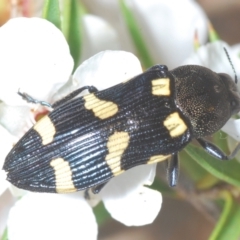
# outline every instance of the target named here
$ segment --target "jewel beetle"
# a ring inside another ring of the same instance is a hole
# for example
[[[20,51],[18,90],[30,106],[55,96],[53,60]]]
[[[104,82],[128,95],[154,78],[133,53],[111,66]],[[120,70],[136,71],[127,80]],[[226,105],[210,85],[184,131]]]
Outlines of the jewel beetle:
[[[196,139],[207,152],[218,159],[225,160],[232,159],[238,150],[240,145],[228,156],[212,143],[203,138],[219,130],[228,120],[234,114],[240,111],[240,97],[236,85],[229,75],[222,73],[218,74],[205,67],[194,65],[181,66],[170,71],[163,65],[157,65],[152,67],[145,72],[129,80],[99,92],[94,86],[86,86],[75,91],[52,105],[53,110],[39,121],[20,139],[7,156],[3,168],[7,173],[7,180],[17,187],[38,192],[49,192],[66,193],[91,188],[94,193],[99,192],[104,185],[112,178],[135,166],[142,164],[149,164],[167,160],[168,181],[170,186],[176,186],[178,177],[178,154],[191,140]],[[51,106],[48,103],[35,100],[26,94],[20,93],[26,100]],[[89,94],[78,97],[79,93],[87,89]]]

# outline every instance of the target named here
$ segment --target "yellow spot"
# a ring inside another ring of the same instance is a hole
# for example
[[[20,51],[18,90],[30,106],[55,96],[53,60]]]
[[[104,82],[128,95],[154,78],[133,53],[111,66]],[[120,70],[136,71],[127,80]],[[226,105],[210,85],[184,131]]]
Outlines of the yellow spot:
[[[95,116],[100,118],[101,119],[105,119],[110,117],[114,115],[118,112],[118,105],[110,101],[101,100],[99,99],[92,93],[93,94],[89,94],[83,97],[85,101],[85,108],[89,110],[92,110]]]
[[[181,135],[187,130],[187,126],[186,125],[179,115],[179,113],[178,112],[174,112],[167,117],[163,123],[165,127],[169,130],[169,134],[173,137],[177,137]]]
[[[170,79],[168,78],[158,78],[160,79],[152,80],[152,93],[153,95],[162,96],[170,96]]]
[[[171,156],[172,155],[154,155],[156,156],[152,156],[147,163],[148,164],[150,164],[160,162],[165,160]]]
[[[130,140],[129,134],[126,132],[115,132],[114,134],[110,136],[107,144],[108,152],[109,152],[106,157],[105,159],[112,172],[112,173],[115,177],[125,171],[121,169],[121,159],[122,155],[127,148],[129,143],[129,138]]]
[[[55,159],[50,162],[50,166],[54,169],[55,174],[56,192],[61,193],[63,193],[76,192],[77,190],[74,185],[72,178],[72,172],[70,166],[68,162],[61,158],[56,158],[58,159]]]
[[[42,139],[42,144],[44,145],[48,144],[52,142],[56,131],[55,127],[51,120],[48,116],[45,116],[37,122],[33,128],[39,134]]]

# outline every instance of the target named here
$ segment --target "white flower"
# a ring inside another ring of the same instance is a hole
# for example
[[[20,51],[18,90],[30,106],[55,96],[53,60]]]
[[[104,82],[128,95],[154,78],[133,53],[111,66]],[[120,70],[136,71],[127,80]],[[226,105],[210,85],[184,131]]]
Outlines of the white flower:
[[[61,82],[65,82],[72,70],[73,66],[73,61],[66,41],[60,30],[46,20],[38,18],[17,18],[9,21],[0,28],[0,50],[1,54],[0,63],[1,67],[0,76],[0,97],[5,103],[13,105],[26,105],[25,101],[22,101],[16,93],[20,90],[29,94],[38,99],[48,100],[48,97],[55,84]],[[37,44],[41,41],[41,45]]]
[[[49,96],[55,85],[60,82],[65,82],[69,77],[71,73],[73,65],[73,61],[69,52],[69,48],[61,32],[52,24],[45,20],[36,18],[29,19],[27,18],[17,18],[11,20],[0,28],[0,48],[1,54],[0,58],[1,68],[0,74],[1,80],[0,98],[3,102],[0,105],[0,123],[4,128],[1,127],[1,152],[0,165],[2,169],[3,162],[7,154],[20,137],[31,127],[34,122],[34,116],[28,104],[17,95],[19,89],[27,92],[35,97],[46,100]],[[6,191],[9,184],[6,180],[6,174],[1,170],[0,175],[0,194]],[[5,226],[6,222],[1,222],[0,225]]]
[[[6,175],[4,171],[2,169],[3,163],[5,158],[7,154],[11,149],[13,145],[11,144],[16,140],[15,137],[10,134],[5,128],[0,125],[0,143],[1,147],[0,156],[0,196],[8,187],[9,186],[9,182],[5,181],[6,177]]]
[[[120,48],[120,44],[117,32],[116,31],[109,23],[102,18],[93,15],[88,14],[84,15],[83,15],[82,19],[83,25],[82,41],[81,56],[80,63],[97,53],[106,50],[117,50]]]
[[[29,193],[17,202],[10,212],[8,222],[8,235],[9,239],[23,240],[62,239],[69,239],[73,240],[82,239],[97,239],[97,225],[92,209],[89,205],[79,193],[66,195],[62,195],[38,193]]]
[[[155,167],[150,165],[142,165],[129,170],[116,178],[112,179],[105,187],[100,194],[107,210],[109,211],[113,218],[123,223],[128,226],[139,226],[152,223],[158,214],[160,210],[162,201],[162,195],[158,192],[143,186],[144,185],[151,185],[154,179],[155,175]],[[146,174],[148,171],[148,175]]]
[[[195,32],[197,32],[199,40],[201,44],[205,43],[208,35],[207,26],[208,21],[206,15],[198,4],[192,0],[184,0],[180,1],[176,0],[150,0],[146,1],[136,0],[124,0],[138,23],[139,29],[143,37],[149,51],[150,55],[153,59],[155,63],[161,63],[166,65],[170,68],[176,67],[194,51],[193,41]],[[115,0],[96,0],[88,1],[84,0],[84,2],[90,10],[91,12],[104,18],[108,21],[117,29],[122,45],[122,49],[134,52],[134,47],[131,41],[130,36],[119,7],[119,1]]]
[[[16,142],[16,138],[11,136],[10,132],[18,138],[29,126],[34,121],[29,105],[19,99],[21,98],[15,93],[20,89],[41,100],[58,99],[67,93],[84,85],[94,85],[100,90],[128,79],[142,72],[138,59],[130,53],[122,52],[103,52],[89,59],[78,68],[72,77],[70,77],[73,64],[68,47],[60,31],[47,21],[40,19],[25,19],[20,18],[9,21],[0,31],[0,46],[2,53],[0,57],[0,62],[4,68],[10,70],[9,75],[5,70],[0,73],[4,90],[0,91],[0,99],[4,100],[4,105],[0,106],[0,123],[4,125],[7,137],[0,140],[6,145],[1,160],[5,156],[12,144]],[[26,193],[10,211],[8,223],[9,240],[45,239],[67,239],[96,239],[97,233],[97,225],[91,209],[81,193],[63,195]],[[103,199],[104,203],[109,211],[117,220],[129,225],[144,225],[152,222],[160,210],[162,199],[160,193],[146,188],[141,185],[152,183],[155,175],[155,165],[140,166],[127,172],[123,175],[112,179],[99,196]],[[126,214],[119,214],[119,207],[124,204]],[[23,107],[15,106],[8,108],[7,104],[18,105],[23,105]],[[20,32],[21,28],[21,33],[19,38],[16,32]],[[68,79],[66,85],[60,86]],[[14,35],[15,41],[11,40]],[[11,139],[4,143],[7,138]],[[33,34],[28,34],[31,30]],[[5,48],[1,47],[4,43]],[[33,36],[35,32],[37,37]],[[19,40],[21,44],[17,45]],[[4,79],[7,79],[6,85]]]
[[[237,49],[232,49],[228,44],[224,42],[219,40],[211,43],[209,43],[198,48],[196,52],[191,54],[188,58],[183,61],[182,65],[193,64],[201,65],[206,67],[218,73],[226,73],[230,75],[233,79],[233,81],[235,77],[234,72],[229,61],[227,56],[224,50],[225,47],[227,50],[234,67],[236,71],[237,75],[240,75],[240,71],[239,64],[240,60],[237,54],[236,55]]]

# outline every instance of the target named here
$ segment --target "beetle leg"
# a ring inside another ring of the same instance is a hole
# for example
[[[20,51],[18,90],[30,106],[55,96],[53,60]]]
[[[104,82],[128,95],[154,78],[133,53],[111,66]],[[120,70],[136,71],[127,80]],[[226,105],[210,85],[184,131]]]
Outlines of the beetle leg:
[[[173,187],[177,185],[179,172],[179,167],[178,154],[176,153],[172,155],[170,159],[167,160],[167,177],[168,183],[170,187]]]
[[[230,160],[234,158],[240,149],[240,143],[238,143],[234,150],[228,155],[227,155],[215,145],[212,143],[204,139],[200,138],[197,139],[197,140],[202,147],[203,147],[205,151],[214,157],[220,160]]]
[[[86,200],[90,200],[90,198],[89,189],[85,189],[87,190],[84,190],[84,197]]]
[[[30,96],[29,94],[18,91],[18,93],[23,99],[29,103],[39,104],[43,106],[48,106],[46,107],[54,108],[61,105],[66,102],[72,99],[82,92],[82,91],[87,90],[91,93],[98,91],[96,87],[92,86],[85,86],[83,87],[78,89],[72,92],[63,98],[57,101],[53,104],[52,105],[49,103],[45,101],[38,100]]]
[[[96,92],[98,91],[96,87],[92,86],[85,86],[83,87],[78,89],[72,92],[66,96],[59,100],[55,102],[52,106],[54,108],[58,107],[59,106],[72,99],[82,92],[82,91],[87,90],[91,93]]]
[[[35,99],[26,93],[23,93],[18,90],[18,95],[20,95],[23,99],[29,103],[39,104],[43,106],[46,106],[51,108],[52,107],[51,104],[45,101],[40,101],[36,99]]]
[[[105,183],[97,185],[91,188],[92,193],[94,194],[98,194],[107,183],[106,181]],[[90,190],[89,188],[85,190],[84,193],[84,197],[86,200],[90,200],[90,195],[89,190]]]
[[[92,192],[92,193],[97,194],[98,194],[107,183],[106,181],[105,183],[97,185],[91,188]]]

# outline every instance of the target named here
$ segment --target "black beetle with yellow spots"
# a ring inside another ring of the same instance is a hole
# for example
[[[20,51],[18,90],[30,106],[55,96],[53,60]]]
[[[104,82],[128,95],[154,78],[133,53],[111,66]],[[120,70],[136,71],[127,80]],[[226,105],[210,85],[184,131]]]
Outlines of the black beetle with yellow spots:
[[[101,91],[91,86],[87,86],[77,90],[51,106],[53,110],[49,115],[44,117],[31,128],[14,147],[6,158],[3,168],[7,173],[7,179],[15,186],[32,191],[66,193],[91,188],[95,194],[112,178],[133,167],[142,164],[149,164],[167,160],[168,164],[167,169],[169,186],[177,185],[178,173],[178,152],[186,146],[194,137],[208,153],[221,160],[227,160],[233,158],[239,148],[239,144],[229,157],[214,145],[202,138],[219,130],[232,115],[240,111],[240,97],[235,84],[227,74],[218,74],[205,67],[193,65],[182,66],[170,71],[163,65],[157,65],[130,80]],[[89,89],[89,94],[82,97],[74,98],[85,89]],[[20,93],[26,100],[34,102],[38,101],[25,94]],[[45,102],[40,102],[43,105],[51,105]]]

